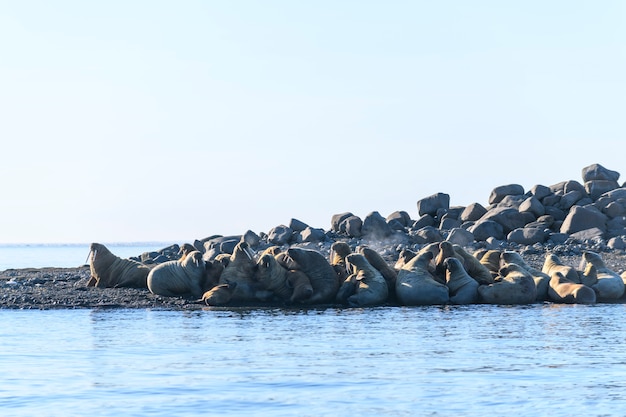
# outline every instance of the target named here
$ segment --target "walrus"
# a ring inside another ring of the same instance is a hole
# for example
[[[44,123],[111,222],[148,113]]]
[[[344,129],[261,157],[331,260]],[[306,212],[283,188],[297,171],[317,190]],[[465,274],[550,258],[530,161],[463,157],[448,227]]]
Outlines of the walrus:
[[[300,270],[308,276],[313,290],[313,294],[309,299],[302,301],[308,304],[325,303],[333,301],[339,287],[339,284],[335,270],[321,253],[315,250],[291,247],[287,251],[288,256],[299,266],[296,269]]]
[[[388,299],[395,299],[395,284],[397,277],[397,271],[389,265],[385,259],[375,250],[365,246],[361,246],[358,250],[367,260],[369,263],[381,273],[388,285]]]
[[[537,301],[545,301],[549,300],[548,292],[550,279],[549,275],[527,264],[520,254],[513,251],[505,250],[500,253],[500,257],[504,265],[514,263],[520,266],[529,272],[534,279],[537,292]]]
[[[336,294],[335,299],[337,303],[344,304],[348,304],[348,299],[356,293],[357,285],[356,274],[350,274],[344,281],[340,286]]]
[[[589,251],[584,251],[581,263],[581,269],[587,270],[586,266],[593,265],[596,273],[596,282],[590,285],[591,287],[596,293],[598,301],[607,301],[619,299],[624,295],[625,290],[625,286],[621,276],[614,271],[608,268],[601,256],[597,253]]]
[[[204,293],[202,297],[202,301],[204,301],[206,305],[211,306],[222,306],[228,304],[231,300],[236,287],[238,283],[232,282],[234,283],[225,283],[217,285],[212,288]]]
[[[466,251],[463,247],[457,244],[453,244],[455,252],[463,258],[463,263],[464,267],[470,276],[476,280],[479,284],[483,285],[487,285],[494,282],[494,278],[489,269],[478,260],[475,256]]]
[[[510,263],[500,269],[499,276],[494,283],[486,285],[479,285],[478,290],[481,301],[488,304],[505,304],[509,305],[528,304],[535,302],[537,297],[537,293],[534,280],[530,273],[520,266],[514,263]]]
[[[555,273],[560,272],[569,282],[574,283],[580,284],[581,282],[580,273],[574,267],[564,264],[558,256],[554,254],[547,254],[541,271],[546,274],[552,278]]]
[[[492,250],[488,250],[484,252],[479,260],[479,262],[487,268],[491,273],[494,279],[498,275],[501,265],[501,255],[502,251],[498,250]]]
[[[288,273],[286,282],[288,287],[292,289],[292,294],[289,301],[292,303],[303,302],[307,300],[312,296],[314,291],[309,278],[304,272],[297,270],[289,270]]]
[[[412,251],[408,249],[404,249],[399,252],[398,258],[395,264],[394,265],[394,270],[396,271],[396,275],[399,270],[405,265],[414,257],[416,256],[416,252]]]
[[[444,265],[446,269],[446,286],[448,287],[450,296],[450,302],[454,304],[475,304],[478,300],[478,282],[469,275],[463,266],[460,260],[454,257],[449,257],[444,260]]]
[[[398,273],[396,281],[396,295],[400,304],[408,306],[446,304],[449,300],[449,292],[446,286],[436,281],[429,270],[429,266],[434,254],[430,251],[424,251],[415,256],[406,264],[402,268]]]
[[[294,289],[287,284],[288,273],[288,269],[284,267],[276,260],[275,255],[273,255],[269,252],[262,255],[257,262],[256,279],[265,289],[272,292],[276,297],[282,301],[288,301],[291,297]]]
[[[147,288],[154,294],[165,296],[190,296],[198,298],[202,296],[205,283],[205,263],[202,257],[202,253],[196,250],[188,254],[184,259],[180,260],[167,261],[156,266],[149,272],[147,279]]]
[[[565,276],[562,271],[556,270],[551,276],[549,290],[549,298],[555,302],[571,304],[592,304],[596,303],[597,298],[594,290],[586,285],[574,282]]]
[[[110,252],[104,245],[97,243],[90,244],[89,260],[91,276],[87,285],[104,288],[109,287],[118,287],[147,288],[147,277],[151,270],[149,266],[133,260],[119,257]]]
[[[233,292],[231,301],[235,302],[248,301],[265,301],[272,297],[272,292],[265,289],[262,284],[255,280],[256,276],[257,263],[254,258],[254,252],[246,241],[240,241],[235,247],[228,263],[220,277],[219,284],[234,283],[238,283]]]
[[[180,248],[178,252],[179,258],[179,260],[182,260],[190,253],[197,250],[192,244],[188,243],[184,243]]]
[[[452,243],[448,241],[443,241],[438,244],[439,250],[434,259],[435,270],[434,271],[434,276],[437,281],[441,283],[446,284],[446,277],[447,269],[444,263],[447,258],[453,257],[458,258],[462,265],[464,264],[464,260],[462,256],[458,255],[454,248]]]
[[[353,307],[375,306],[383,304],[387,300],[388,294],[388,284],[380,271],[370,264],[370,263],[364,255],[359,253],[353,253],[346,257],[346,263],[353,267],[355,279],[357,284],[354,294],[347,299],[349,305]]]
[[[340,241],[335,241],[331,246],[329,257],[330,259],[329,261],[336,273],[338,282],[341,285],[350,273],[347,268],[346,258],[352,251],[350,247],[346,242]]]

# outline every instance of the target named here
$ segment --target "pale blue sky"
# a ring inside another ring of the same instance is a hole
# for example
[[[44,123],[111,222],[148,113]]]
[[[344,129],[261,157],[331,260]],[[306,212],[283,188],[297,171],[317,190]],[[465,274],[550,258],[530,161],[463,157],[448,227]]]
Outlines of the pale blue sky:
[[[581,181],[581,168],[596,162],[626,175],[626,3],[619,1],[376,1],[23,1],[0,1],[0,136],[2,140],[0,227],[0,243],[37,242],[187,241],[216,234],[262,233],[293,218],[328,230],[332,214],[350,211],[362,217],[375,210],[384,215],[403,209],[417,219],[416,201],[437,192],[449,193],[452,205],[485,204],[493,187],[509,183],[549,185],[569,179]]]

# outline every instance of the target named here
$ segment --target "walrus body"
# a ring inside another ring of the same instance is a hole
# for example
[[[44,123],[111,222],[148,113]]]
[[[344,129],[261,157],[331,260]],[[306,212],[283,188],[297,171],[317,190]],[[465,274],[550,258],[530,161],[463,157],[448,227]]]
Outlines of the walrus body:
[[[456,253],[458,255],[463,259],[463,265],[468,274],[480,284],[483,285],[487,285],[493,283],[494,279],[493,275],[488,268],[484,265],[472,254],[471,254],[464,249],[460,245],[454,244],[453,246]]]
[[[481,301],[488,304],[505,304],[509,305],[526,304],[532,303],[536,301],[537,294],[534,280],[530,273],[517,264],[512,263],[500,268],[499,279],[491,284],[479,286],[478,291]]]
[[[104,245],[97,243],[92,243],[90,246],[89,265],[90,263],[91,278],[87,286],[104,287],[118,287],[147,288],[147,278],[151,268],[139,262],[133,260],[120,258],[109,251]]]
[[[446,269],[446,286],[448,287],[450,296],[450,302],[454,304],[472,304],[478,302],[478,282],[471,277],[464,268],[460,260],[454,257],[448,257],[443,263]]]
[[[346,260],[348,264],[353,266],[356,283],[355,293],[347,299],[349,305],[355,307],[382,305],[387,299],[388,295],[388,286],[387,282],[381,273],[368,262],[364,255],[355,253],[347,256]]]
[[[202,299],[206,305],[211,306],[222,306],[228,304],[231,300],[236,287],[238,283],[223,283],[215,286],[208,291],[203,294]]]
[[[504,264],[514,263],[520,266],[526,270],[532,275],[537,291],[537,301],[545,301],[549,299],[548,291],[549,287],[550,277],[549,275],[527,264],[519,253],[511,251],[503,251],[500,256]]]
[[[314,291],[309,278],[304,272],[297,270],[289,270],[287,277],[287,286],[292,289],[292,294],[289,301],[292,303],[299,302],[303,302],[307,300],[312,296]]]
[[[263,287],[274,294],[280,301],[288,301],[291,297],[294,289],[288,285],[287,280],[289,274],[289,270],[281,265],[271,253],[266,253],[261,256],[257,262],[256,279]]]
[[[198,298],[202,296],[205,283],[205,263],[202,257],[202,253],[198,251],[192,251],[181,260],[164,262],[158,265],[151,270],[147,278],[147,286],[150,291],[155,294],[165,296],[190,296]]]
[[[396,295],[400,304],[408,306],[446,304],[449,300],[449,295],[448,288],[443,284],[436,281],[429,270],[429,264],[433,257],[432,251],[424,251],[415,256],[407,263],[402,268],[398,273],[396,281]]]
[[[597,299],[595,291],[591,288],[583,284],[574,282],[570,280],[560,271],[557,271],[552,274],[550,281],[549,294],[551,300],[561,303],[574,304],[595,304]]]
[[[220,277],[219,284],[237,283],[232,296],[231,302],[260,301],[264,301],[271,297],[272,293],[264,288],[262,284],[255,280],[257,265],[254,259],[252,250],[249,247],[248,243],[244,242],[239,242],[235,247],[228,263]]]
[[[387,283],[388,289],[388,299],[395,299],[395,285],[397,277],[397,271],[389,265],[379,253],[373,249],[366,247],[360,247],[359,251],[367,260],[371,265],[379,271]]]
[[[607,301],[619,299],[625,294],[625,286],[621,276],[606,266],[600,255],[594,252],[586,251],[583,254],[583,262],[593,266],[596,272],[596,282],[590,286],[596,293],[598,301]]]
[[[328,303],[333,301],[339,288],[339,284],[336,272],[330,264],[322,254],[314,250],[298,248],[291,248],[287,250],[288,256],[297,264],[298,268],[308,276],[313,289],[313,293],[311,297],[302,301],[308,304],[324,303]]]

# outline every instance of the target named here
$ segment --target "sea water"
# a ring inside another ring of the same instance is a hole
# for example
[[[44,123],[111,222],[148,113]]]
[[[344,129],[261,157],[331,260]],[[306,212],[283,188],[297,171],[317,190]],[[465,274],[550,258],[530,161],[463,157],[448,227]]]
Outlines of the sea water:
[[[61,267],[70,268],[85,265],[88,261],[90,243],[64,244],[35,244],[0,244],[0,271],[8,269],[25,268]],[[135,242],[131,243],[105,243],[106,247],[114,254],[122,258],[138,256],[145,252],[158,251],[174,243],[168,242]]]
[[[290,310],[278,309],[211,309],[196,311],[105,309],[53,310],[0,310],[0,414],[4,416],[310,416],[622,416],[626,414],[626,306],[620,304],[560,305],[547,303],[529,306],[468,306]]]

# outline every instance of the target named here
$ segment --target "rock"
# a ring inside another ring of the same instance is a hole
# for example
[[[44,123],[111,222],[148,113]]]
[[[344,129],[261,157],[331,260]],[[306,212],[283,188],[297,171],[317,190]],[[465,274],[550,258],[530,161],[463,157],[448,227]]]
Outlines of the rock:
[[[487,213],[487,209],[478,203],[473,203],[465,207],[458,219],[462,222],[471,221],[476,221],[478,220]]]
[[[530,196],[523,201],[520,205],[518,209],[521,212],[529,212],[533,214],[537,218],[545,214],[545,208],[539,199],[534,196]]]
[[[340,230],[341,230],[349,236],[354,237],[361,237],[362,233],[362,229],[363,221],[357,216],[353,215],[343,220],[340,226]]]
[[[288,226],[292,231],[297,232],[301,232],[306,229],[308,225],[301,221],[293,218],[290,221],[289,226]]]
[[[355,216],[350,212],[346,212],[344,213],[336,214],[332,216],[331,221],[331,230],[336,232],[340,232],[340,224],[346,219],[350,217]]]
[[[411,227],[414,230],[418,230],[424,227],[429,226],[433,226],[437,223],[436,222],[433,216],[429,214],[423,214],[419,219],[415,221]]]
[[[417,208],[419,216],[426,214],[428,214],[432,216],[436,216],[437,210],[441,208],[448,209],[450,201],[450,195],[443,193],[437,193],[430,196],[417,201]]]
[[[480,220],[491,220],[500,224],[503,228],[503,233],[506,234],[517,228],[524,227],[525,223],[525,218],[517,209],[504,207],[495,207],[487,212]]]
[[[502,240],[506,237],[502,225],[492,220],[485,220],[481,219],[467,230],[472,233],[477,241],[486,241],[490,236],[498,240]]]
[[[389,223],[394,220],[399,222],[403,227],[410,227],[412,223],[412,221],[409,214],[405,211],[396,211],[387,216],[386,221]]]
[[[440,231],[436,228],[432,226],[426,226],[414,232],[412,235],[414,242],[420,244],[425,244],[430,243],[439,242],[443,241],[443,237]]]
[[[534,185],[530,190],[531,195],[533,196],[540,201],[544,199],[546,197],[552,194],[552,192],[549,187],[542,185]]]
[[[562,224],[560,230],[561,233],[572,234],[584,230],[595,228],[599,228],[603,234],[606,230],[606,226],[607,216],[593,206],[574,206],[569,212]]]
[[[584,186],[587,193],[591,199],[595,201],[598,198],[605,193],[613,190],[619,188],[619,185],[617,181],[605,180],[591,180],[586,182],[585,182]]]
[[[291,239],[293,234],[293,230],[289,227],[284,225],[278,225],[270,230],[268,233],[268,241],[273,244],[280,246],[285,245],[289,243]]]
[[[570,238],[580,242],[584,242],[596,239],[601,239],[605,233],[601,229],[596,227],[593,227],[588,229],[583,230],[570,234]]]
[[[367,215],[363,221],[361,229],[362,236],[366,237],[369,239],[383,239],[388,237],[393,233],[386,220],[386,219],[381,216],[379,212],[373,211]]]
[[[618,172],[607,169],[601,165],[596,163],[588,166],[582,169],[582,176],[583,182],[598,180],[618,181],[620,176]]]
[[[307,226],[304,230],[300,232],[302,242],[321,242],[326,240],[326,235],[324,230],[320,228],[314,228]]]
[[[492,190],[488,200],[489,204],[496,204],[502,201],[506,196],[511,195],[524,195],[524,189],[522,185],[516,184],[510,184],[508,185],[504,185],[496,187]]]
[[[452,228],[446,239],[452,243],[464,247],[468,246],[474,242],[475,238],[473,234],[467,230],[460,228]]]
[[[526,227],[522,228],[519,228],[512,231],[507,235],[507,241],[520,244],[527,245],[532,245],[538,243],[544,243],[548,235],[545,230],[546,229],[535,227]]]

